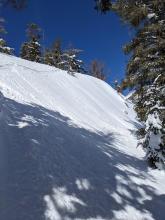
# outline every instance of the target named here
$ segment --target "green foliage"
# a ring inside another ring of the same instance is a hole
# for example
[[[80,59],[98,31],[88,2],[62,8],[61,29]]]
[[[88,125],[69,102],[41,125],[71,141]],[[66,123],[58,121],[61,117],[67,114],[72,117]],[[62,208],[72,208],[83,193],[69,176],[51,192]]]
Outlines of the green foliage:
[[[77,58],[82,51],[81,50],[70,47],[69,49],[63,50],[62,49],[61,44],[61,40],[59,39],[57,39],[54,43],[51,48],[47,49],[46,50],[44,56],[44,63],[67,71],[69,73],[74,74],[74,72],[85,73],[85,70],[83,66],[83,62]]]
[[[20,57],[27,60],[37,62],[42,62],[41,51],[41,47],[39,43],[33,39],[34,40],[29,41],[31,42],[26,42],[22,44],[22,45],[20,53]]]
[[[22,44],[20,52],[20,57],[24,59],[26,59],[32,61],[38,62],[42,62],[42,57],[40,41],[41,36],[40,34],[41,30],[36,24],[32,23],[33,24],[28,25],[28,27],[26,31],[28,39],[28,41]]]
[[[156,167],[165,166],[165,94],[165,24],[165,2],[161,0],[138,0],[134,1],[130,0],[117,0],[112,2],[111,10],[115,11],[122,19],[125,22],[134,27],[135,27],[136,33],[132,41],[123,47],[124,52],[130,55],[130,59],[127,66],[126,73],[126,77],[123,81],[121,87],[123,89],[127,88],[134,89],[134,94],[135,110],[137,111],[138,117],[145,125],[145,129],[143,129],[143,135],[140,130],[139,133],[142,139],[141,144],[146,150],[148,159],[152,165]],[[154,140],[160,140],[153,144]],[[103,4],[103,0],[99,1]]]
[[[38,40],[41,38],[40,32],[41,34],[41,29],[39,28],[37,24],[33,23],[29,24],[28,25],[28,26],[26,30],[27,37],[31,40],[33,39]]]
[[[0,38],[0,52],[3,53],[10,55],[14,54],[13,53],[13,49],[7,46],[6,41],[4,39]]]
[[[74,74],[74,72],[82,73],[86,72],[85,71],[83,67],[83,61],[78,59],[79,55],[82,51],[82,50],[71,47],[69,49],[65,50],[62,56],[63,58],[63,62],[62,60],[63,65],[63,69],[67,71],[68,71],[68,73]]]
[[[138,4],[138,1],[134,2],[136,1],[119,0],[114,3],[112,9],[118,14],[120,15],[123,20],[123,21],[128,23],[134,26],[138,26],[141,22],[141,21],[145,19],[147,15],[147,9],[145,5],[146,4]]]
[[[56,39],[54,43],[50,49],[46,49],[44,56],[44,63],[48,65],[55,66],[55,67],[63,69],[62,66],[63,66],[62,63],[62,54],[61,41],[60,39]]]
[[[103,11],[101,12],[105,13],[110,10],[112,5],[110,0],[95,0],[96,4],[95,5],[95,10],[99,11]]]
[[[8,47],[6,42],[3,38],[3,35],[7,33],[4,27],[5,20],[2,18],[0,18],[0,51],[1,53],[5,53],[9,55],[12,55],[13,53],[13,49],[9,47]]]

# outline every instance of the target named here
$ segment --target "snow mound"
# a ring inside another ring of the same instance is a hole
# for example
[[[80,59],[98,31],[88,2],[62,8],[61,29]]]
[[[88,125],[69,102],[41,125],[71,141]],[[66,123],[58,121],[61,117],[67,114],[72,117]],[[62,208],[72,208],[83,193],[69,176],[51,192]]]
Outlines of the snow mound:
[[[132,104],[128,102],[106,83],[93,77],[76,73],[73,77],[64,71],[48,66],[24,60],[11,56],[0,54],[0,168],[1,172],[0,185],[1,189],[0,204],[0,219],[7,220],[38,220],[42,219],[49,220],[144,220],[164,220],[165,188],[165,176],[164,172],[149,170],[143,159],[144,153],[140,148],[136,148],[137,141],[135,135],[135,131],[140,125],[136,120]]]

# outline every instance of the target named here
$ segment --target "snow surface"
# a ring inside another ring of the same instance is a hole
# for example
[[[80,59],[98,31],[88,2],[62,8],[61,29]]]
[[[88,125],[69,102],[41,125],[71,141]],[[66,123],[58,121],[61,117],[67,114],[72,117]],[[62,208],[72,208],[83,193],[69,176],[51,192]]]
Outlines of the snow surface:
[[[27,61],[11,56],[0,54],[0,173],[0,219],[5,220],[129,220],[164,220],[165,198],[165,172],[149,169],[143,158],[144,154],[141,148],[136,148],[137,141],[135,135],[135,130],[140,126],[135,119],[132,103],[126,101],[124,97],[119,95],[106,83],[90,76],[80,74],[70,75],[64,71],[48,66]]]

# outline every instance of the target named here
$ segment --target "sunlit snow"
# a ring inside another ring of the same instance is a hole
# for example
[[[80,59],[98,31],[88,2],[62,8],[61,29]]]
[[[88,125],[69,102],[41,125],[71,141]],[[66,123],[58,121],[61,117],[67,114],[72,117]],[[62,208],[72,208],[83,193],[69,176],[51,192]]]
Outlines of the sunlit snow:
[[[5,220],[120,220],[164,220],[165,196],[165,171],[151,170],[145,162],[143,149],[136,147],[137,141],[134,131],[140,126],[135,118],[136,114],[133,109],[133,105],[115,91],[106,83],[93,77],[77,73],[73,76],[64,71],[48,66],[31,62],[14,57],[0,54],[0,169],[1,173],[0,184],[0,219]]]

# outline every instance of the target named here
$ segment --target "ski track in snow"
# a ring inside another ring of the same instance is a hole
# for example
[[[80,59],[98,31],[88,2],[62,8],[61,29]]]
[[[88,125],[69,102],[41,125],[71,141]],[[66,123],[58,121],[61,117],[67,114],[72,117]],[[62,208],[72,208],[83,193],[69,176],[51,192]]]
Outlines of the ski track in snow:
[[[165,196],[165,171],[152,170],[148,168],[143,158],[145,153],[140,148],[136,148],[137,140],[133,134],[139,125],[136,120],[132,105],[104,82],[86,75],[76,74],[72,76],[61,70],[41,64],[31,62],[14,57],[0,54],[0,175],[0,220],[7,220],[164,220]]]

